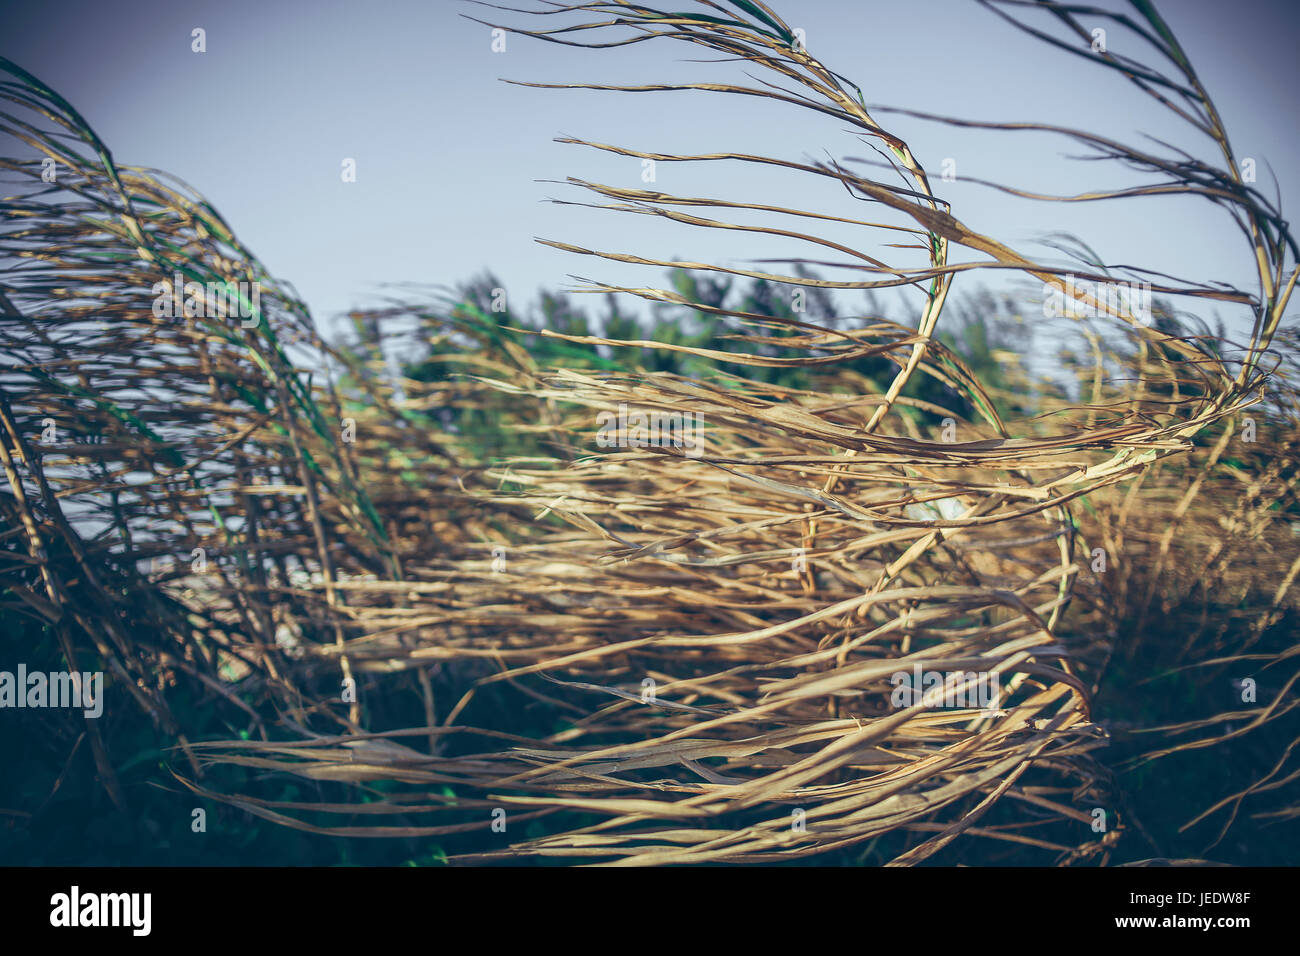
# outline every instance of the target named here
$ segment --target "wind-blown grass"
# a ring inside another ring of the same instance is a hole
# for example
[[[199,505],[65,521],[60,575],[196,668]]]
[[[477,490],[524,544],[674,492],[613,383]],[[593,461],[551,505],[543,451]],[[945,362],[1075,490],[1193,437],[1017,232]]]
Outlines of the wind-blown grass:
[[[1066,271],[970,230],[935,192],[921,162],[852,84],[813,58],[762,2],[699,3],[687,14],[616,3],[548,4],[534,38],[577,45],[690,42],[769,73],[773,83],[566,87],[751,95],[817,111],[860,132],[903,186],[876,178],[865,161],[808,162],[728,153],[684,156],[571,140],[574,144],[658,162],[758,163],[828,179],[873,208],[862,235],[912,238],[895,265],[816,235],[816,212],[572,181],[620,213],[661,216],[687,226],[780,234],[844,256],[854,280],[822,280],[795,261],[788,272],[742,270],[550,243],[580,255],[817,289],[915,289],[917,316],[836,326],[708,304],[671,289],[589,287],[689,307],[746,336],[747,346],[672,344],[679,353],[734,367],[800,369],[822,387],[644,371],[616,356],[665,343],[543,331],[573,349],[613,348],[616,361],[544,368],[468,304],[441,326],[404,303],[377,315],[415,315],[423,333],[465,343],[457,361],[473,377],[393,383],[316,335],[303,305],[268,275],[203,200],[145,170],[121,168],[68,103],[5,60],[3,130],[28,156],[0,161],[21,192],[5,200],[0,255],[19,264],[3,282],[2,455],[8,479],[0,610],[56,636],[67,661],[92,654],[180,746],[175,774],[191,790],[290,826],[329,835],[439,838],[457,862],[552,857],[623,865],[855,858],[901,865],[951,857],[981,839],[1035,861],[1102,862],[1169,856],[1165,837],[1144,827],[1124,779],[1170,752],[1267,738],[1268,764],[1208,813],[1229,828],[1246,799],[1278,793],[1294,775],[1274,730],[1294,728],[1294,577],[1284,518],[1296,512],[1296,396],[1291,348],[1272,348],[1295,278],[1295,245],[1278,208],[1246,183],[1213,104],[1164,21],[1146,2],[1113,21],[1146,41],[1169,71],[1090,49],[1073,7],[1045,3],[1076,52],[1124,75],[1208,136],[1218,161],[1159,155],[1078,130],[1055,131],[1159,181],[1088,198],[1115,204],[1173,192],[1218,203],[1239,226],[1258,266],[1258,290],[1162,278],[1152,288],[1162,298],[1235,304],[1254,316],[1245,348],[1086,300],[1103,318],[1078,323],[1094,361],[1077,363],[1082,399],[1017,378],[1017,406],[1034,393],[1033,414],[1015,417],[938,334],[956,275],[982,267],[1013,268],[1038,281],[1116,281],[1101,263]],[[1199,719],[1139,707],[1119,727],[1096,703],[1182,667],[1204,686],[1246,664],[1265,672],[1257,708],[1204,705]],[[153,289],[179,271],[190,280],[262,284],[259,322],[155,318]],[[668,446],[595,450],[596,415],[622,406],[699,417],[706,425],[698,457]],[[1000,694],[990,709],[895,705],[890,677],[912,671],[997,675]],[[484,408],[552,451],[503,463],[478,460],[471,437],[441,431],[431,408]],[[192,741],[168,714],[166,686],[179,680],[212,695],[245,725],[245,739]],[[278,801],[208,783],[230,766],[351,786],[340,802]],[[1233,445],[1239,418],[1267,408],[1269,426],[1254,457]],[[875,389],[844,367],[866,357],[888,359],[893,377]],[[917,397],[911,382],[934,379],[974,414]],[[1186,637],[1179,654],[1141,640],[1159,619]],[[771,226],[743,226],[703,217],[741,209],[771,216]],[[423,719],[394,724],[397,693],[418,699]],[[1103,758],[1117,735],[1130,756],[1118,770]],[[58,184],[42,184],[40,153],[59,161]],[[111,789],[112,763],[90,724],[97,760]],[[953,244],[985,257],[973,265],[950,264]],[[1285,822],[1297,811],[1282,798],[1264,814]],[[1118,850],[1131,826],[1150,851]],[[1016,4],[990,4],[1015,22]]]

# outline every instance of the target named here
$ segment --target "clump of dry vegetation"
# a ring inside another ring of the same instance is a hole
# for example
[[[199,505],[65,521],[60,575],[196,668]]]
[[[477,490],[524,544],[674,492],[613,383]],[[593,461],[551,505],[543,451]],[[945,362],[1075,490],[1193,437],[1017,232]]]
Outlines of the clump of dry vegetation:
[[[587,351],[673,348],[732,367],[803,369],[815,387],[645,371],[633,363],[548,368],[508,336],[475,337],[472,308],[435,316],[412,302],[373,312],[371,321],[413,317],[420,339],[457,343],[456,377],[393,383],[349,350],[321,341],[304,306],[266,271],[204,200],[155,171],[120,166],[69,103],[6,60],[3,132],[11,141],[0,255],[17,264],[0,286],[0,454],[9,486],[1,495],[0,602],[12,653],[52,641],[71,668],[103,665],[114,707],[137,706],[175,746],[175,779],[197,793],[315,834],[437,839],[456,863],[539,858],[626,864],[832,860],[1107,863],[1189,856],[1153,825],[1136,780],[1178,780],[1213,761],[1232,772],[1184,798],[1187,833],[1232,855],[1230,831],[1293,824],[1296,677],[1297,343],[1277,334],[1295,278],[1296,246],[1277,207],[1242,178],[1218,113],[1168,26],[1147,2],[1112,23],[1144,41],[1161,67],[1090,49],[1072,6],[1039,5],[1099,68],[1117,70],[1202,132],[1218,156],[1200,160],[1061,128],[1054,132],[1135,171],[1140,184],[1092,198],[1119,204],[1170,191],[1213,202],[1237,223],[1259,269],[1257,290],[1139,275],[1162,301],[1210,301],[1250,312],[1254,328],[1245,346],[1085,294],[1095,318],[1060,323],[1079,343],[1071,388],[1036,378],[1009,359],[996,389],[937,338],[956,275],[990,266],[1058,285],[1066,271],[965,226],[898,133],[879,124],[856,87],[813,57],[766,4],[698,2],[689,14],[618,3],[549,4],[522,33],[570,45],[684,42],[745,63],[754,85],[698,84],[700,95],[753,95],[825,114],[878,149],[882,165],[727,154],[684,156],[571,141],[656,163],[758,163],[829,180],[856,204],[834,216],[862,230],[862,250],[818,237],[823,213],[574,181],[615,212],[805,240],[852,279],[742,270],[558,245],[578,254],[820,290],[911,289],[918,313],[900,322],[872,316],[832,327],[693,301],[670,289],[591,286],[720,318],[737,338],[710,348],[550,332]],[[698,448],[598,445],[598,416],[621,408],[703,422]],[[178,283],[259,284],[260,302],[243,321],[207,306],[196,316],[156,316],[153,304]],[[430,412],[485,408],[536,452],[495,462]],[[948,691],[996,690],[977,707],[898,699],[898,673],[953,674]],[[168,702],[199,693],[228,714],[229,740],[192,740]],[[263,783],[289,776],[342,785],[317,801],[273,800]],[[93,720],[84,727],[110,795],[116,771]],[[864,356],[887,359],[891,376],[877,384],[847,367]],[[217,785],[231,766],[258,774],[240,793]],[[1067,270],[1093,284],[1125,280],[1096,264]],[[917,395],[921,378],[937,382],[953,407]],[[889,264],[874,255],[876,241],[903,243]],[[993,5],[1014,23],[1037,33],[1015,5]],[[590,85],[630,93],[693,87]],[[57,182],[42,181],[42,157],[56,160]],[[952,264],[959,246],[978,263]]]

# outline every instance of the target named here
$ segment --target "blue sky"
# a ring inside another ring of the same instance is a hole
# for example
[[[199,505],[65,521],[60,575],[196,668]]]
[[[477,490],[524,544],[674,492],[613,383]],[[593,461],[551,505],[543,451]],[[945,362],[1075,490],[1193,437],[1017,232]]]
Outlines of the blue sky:
[[[510,35],[504,52],[493,53],[489,30],[460,14],[493,15],[459,0],[286,3],[244,0],[107,4],[76,1],[58,6],[10,5],[0,16],[0,51],[62,92],[94,126],[121,163],[165,168],[206,194],[274,274],[293,283],[327,330],[340,312],[378,300],[386,283],[450,284],[491,268],[517,301],[572,282],[570,273],[620,284],[657,285],[660,271],[575,256],[535,244],[537,235],[595,248],[742,266],[796,249],[775,240],[547,203],[548,197],[583,200],[580,190],[549,182],[568,176],[641,187],[640,162],[552,142],[563,133],[639,149],[688,152],[741,151],[793,159],[866,154],[866,147],[830,118],[753,98],[690,93],[630,94],[526,89],[499,80],[658,82],[743,78],[737,66],[686,62],[702,51],[661,41],[615,51],[576,50]],[[804,28],[811,53],[861,86],[868,102],[978,119],[1059,123],[1130,141],[1145,133],[1167,138],[1209,159],[1216,153],[1120,78],[1030,39],[972,0],[918,0],[892,3],[806,0],[772,4],[792,26]],[[1050,192],[1073,192],[1139,181],[1132,174],[1067,159],[1078,147],[1038,133],[992,134],[880,114],[937,179],[943,159],[954,159],[958,180],[941,188],[958,218],[1029,253],[1047,232],[1075,231],[1111,263],[1137,262],[1193,279],[1221,279],[1253,286],[1244,243],[1225,215],[1201,201],[1146,198],[1123,204],[1043,204],[1013,199],[961,180],[968,175]],[[1270,164],[1286,198],[1299,188],[1294,2],[1180,2],[1161,4],[1224,116],[1238,153],[1258,159],[1259,184],[1271,192]],[[870,210],[827,182],[734,164],[659,165],[655,186],[671,193],[776,202],[866,219]],[[833,234],[879,253],[881,236],[859,230]],[[356,159],[357,182],[341,182],[342,159]],[[207,53],[190,51],[194,27],[206,30]],[[956,290],[978,285],[979,276],[962,276]]]

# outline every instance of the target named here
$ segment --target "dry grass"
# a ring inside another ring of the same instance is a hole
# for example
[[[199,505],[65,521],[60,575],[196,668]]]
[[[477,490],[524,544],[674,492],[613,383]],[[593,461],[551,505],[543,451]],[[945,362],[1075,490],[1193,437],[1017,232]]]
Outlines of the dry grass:
[[[1162,20],[1143,3],[1133,23],[1173,71],[1089,53],[1182,110],[1215,144],[1221,164],[1167,157],[1067,129],[1063,134],[1163,179],[1104,202],[1173,189],[1218,203],[1238,222],[1260,268],[1257,292],[1162,279],[1156,294],[1237,304],[1255,317],[1245,349],[1116,314],[1078,324],[1094,359],[1077,367],[1083,398],[1073,403],[1024,378],[1016,394],[1038,396],[1034,418],[1003,421],[986,389],[935,337],[954,276],[952,245],[1045,282],[1065,272],[965,227],[933,192],[921,162],[867,111],[857,90],[793,43],[793,32],[762,3],[698,4],[698,16],[611,3],[555,5],[540,37],[563,42],[687,42],[738,58],[801,90],[702,84],[702,91],[760,96],[821,111],[875,143],[906,189],[843,162],[812,163],[732,154],[689,157],[583,144],[655,161],[771,163],[835,181],[885,219],[861,229],[909,232],[920,261],[884,264],[865,252],[837,246],[860,277],[844,282],[754,271],[792,288],[914,288],[920,305],[912,325],[868,317],[851,332],[795,322],[776,359],[736,351],[712,358],[816,369],[825,389],[796,391],[744,380],[719,383],[659,374],[540,368],[513,343],[466,355],[473,379],[395,390],[319,340],[301,303],[267,274],[209,205],[150,171],[119,167],[70,105],[7,62],[3,129],[27,158],[0,160],[19,193],[5,199],[0,254],[21,264],[3,283],[0,455],[6,470],[0,609],[56,633],[69,662],[91,655],[179,745],[178,776],[196,791],[292,826],[335,835],[476,837],[456,861],[549,856],[617,864],[773,862],[867,847],[897,866],[925,861],[959,840],[988,839],[1058,862],[1109,862],[1132,817],[1100,752],[1113,736],[1094,705],[1118,658],[1153,668],[1267,671],[1257,707],[1206,707],[1204,719],[1143,728],[1134,766],[1176,748],[1225,745],[1276,726],[1294,710],[1294,545],[1283,517],[1295,507],[1297,428],[1294,350],[1271,348],[1294,280],[1295,246],[1277,209],[1245,183],[1212,103]],[[510,394],[521,428],[554,441],[555,456],[496,465],[471,459],[461,436],[431,433],[424,408],[489,401],[489,391]],[[698,458],[671,447],[594,452],[597,414],[620,407],[697,415],[706,425]],[[155,318],[154,287],[180,271],[190,280],[261,282],[260,321]],[[211,789],[204,781],[214,763],[355,785],[355,801],[291,804]],[[892,674],[922,670],[997,675],[1000,693],[991,709],[892,705]],[[168,713],[169,684],[205,687],[249,727],[250,740],[190,741]],[[620,210],[710,228],[698,210],[728,203],[579,182]],[[980,412],[974,421],[937,406],[918,410],[956,422],[955,442],[919,426],[904,386],[917,376],[934,376]],[[1182,615],[1185,646],[1156,665],[1121,639]],[[377,730],[372,701],[414,686],[426,719],[402,730]],[[884,391],[870,391],[835,364],[864,353],[888,356],[898,371]],[[826,251],[810,213],[764,206],[760,197],[743,208]],[[1292,742],[1247,784],[1253,797],[1283,789]],[[1240,417],[1268,413],[1249,458],[1232,442]],[[714,309],[759,340],[780,320]],[[735,270],[561,246],[605,258],[728,273]],[[39,153],[59,160],[58,184],[42,184]],[[113,768],[88,721],[103,779],[112,792]],[[666,289],[615,289],[653,301],[675,301]],[[1048,4],[1068,32],[1081,30],[1067,7]],[[1093,548],[1106,550],[1111,573],[1093,572]],[[1212,811],[1218,821],[1236,813],[1245,794]],[[1108,810],[1108,829],[1093,832],[1094,807]],[[518,820],[542,821],[543,835],[526,836]],[[492,830],[495,808],[507,810],[507,832]],[[1281,795],[1276,819],[1295,819]],[[360,699],[339,700],[351,679]]]

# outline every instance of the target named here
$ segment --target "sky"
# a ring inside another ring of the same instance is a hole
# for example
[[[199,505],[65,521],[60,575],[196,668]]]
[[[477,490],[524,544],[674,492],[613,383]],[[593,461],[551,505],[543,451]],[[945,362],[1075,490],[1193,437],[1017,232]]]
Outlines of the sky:
[[[681,258],[753,269],[755,260],[800,253],[790,242],[546,202],[587,199],[565,177],[643,188],[641,161],[554,142],[562,134],[651,151],[756,153],[794,159],[872,155],[863,141],[831,118],[755,98],[690,92],[636,94],[523,88],[501,79],[552,82],[744,81],[739,65],[690,62],[704,51],[678,43],[655,42],[614,50],[577,50],[513,35],[495,52],[491,31],[464,14],[528,21],[459,0],[390,0],[71,2],[5,5],[0,14],[0,52],[51,85],[78,108],[122,163],[166,169],[205,194],[273,274],[292,283],[326,331],[338,328],[338,315],[392,293],[394,283],[451,285],[491,269],[516,303],[583,278],[640,286],[661,284],[663,271],[570,254],[536,244],[536,236],[662,259]],[[820,61],[860,85],[867,102],[981,120],[1055,122],[1131,142],[1157,135],[1212,160],[1216,152],[1121,78],[1029,38],[973,0],[770,0]],[[949,159],[957,181],[937,184],[959,219],[1030,254],[1043,255],[1042,236],[1076,232],[1110,263],[1140,262],[1190,279],[1231,281],[1254,291],[1248,248],[1225,214],[1200,200],[1151,198],[1116,204],[1037,203],[1015,199],[964,180],[973,177],[1065,194],[1140,181],[1131,173],[1073,159],[1080,147],[1048,134],[963,130],[882,112],[876,118],[907,142],[935,179]],[[1256,159],[1260,187],[1271,193],[1274,173],[1285,198],[1300,190],[1295,0],[1170,0],[1160,5],[1223,114],[1238,154]],[[684,195],[773,202],[869,220],[872,210],[825,180],[739,164],[660,164],[653,188]],[[858,228],[829,232],[875,254],[882,238]],[[958,277],[956,292],[1007,279],[987,273]],[[192,51],[193,29],[205,30],[206,52]],[[356,160],[356,182],[343,182],[343,160]]]

